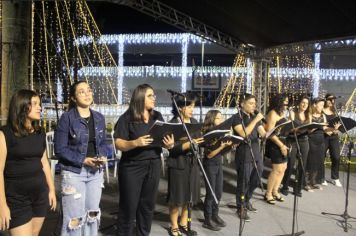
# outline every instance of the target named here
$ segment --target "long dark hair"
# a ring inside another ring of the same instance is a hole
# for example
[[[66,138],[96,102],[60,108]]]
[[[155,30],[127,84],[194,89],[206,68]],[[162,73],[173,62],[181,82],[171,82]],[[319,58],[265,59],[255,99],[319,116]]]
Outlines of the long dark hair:
[[[204,134],[212,130],[215,125],[215,121],[216,117],[219,113],[222,113],[218,110],[209,110],[206,114],[202,129],[203,134]]]
[[[68,107],[68,111],[72,109],[77,107],[76,101],[72,100],[76,98],[76,90],[78,85],[82,83],[87,83],[86,81],[82,80],[81,81],[77,81],[73,83],[70,87],[70,91],[69,95],[70,99]]]
[[[300,120],[299,110],[299,106],[301,102],[305,99],[308,101],[308,107],[304,113],[305,117],[305,118],[309,123],[309,119],[310,121],[312,111],[311,110],[312,105],[309,96],[305,95],[303,96],[302,96],[298,99],[297,104],[298,107],[295,107],[294,111],[299,120]]]
[[[154,90],[153,89],[150,85],[146,84],[141,84],[136,87],[133,92],[131,98],[129,106],[128,111],[129,112],[131,121],[139,122],[144,120],[143,113],[144,115],[145,103],[145,95],[147,90],[150,89]],[[151,117],[154,113],[155,112],[151,109],[150,113]]]
[[[16,136],[21,137],[29,135],[31,131],[25,125],[26,120],[28,115],[31,110],[31,99],[34,97],[40,97],[37,93],[31,90],[27,90],[23,89],[16,92],[12,97],[9,106],[9,111],[7,121],[7,123],[13,131]],[[32,121],[32,127],[35,132],[40,132],[41,128],[38,121]]]
[[[268,111],[269,113],[272,110],[274,110],[280,115],[284,114],[283,113],[284,105],[284,101],[287,97],[288,98],[287,94],[278,94],[273,97],[272,97]]]
[[[185,97],[181,96],[176,96],[175,100],[177,104],[178,108],[178,109],[181,108],[192,105],[192,104],[196,102],[196,96],[192,93],[187,93],[186,92]],[[172,102],[172,115],[173,113],[174,117],[178,117],[179,115],[179,110],[178,111]]]

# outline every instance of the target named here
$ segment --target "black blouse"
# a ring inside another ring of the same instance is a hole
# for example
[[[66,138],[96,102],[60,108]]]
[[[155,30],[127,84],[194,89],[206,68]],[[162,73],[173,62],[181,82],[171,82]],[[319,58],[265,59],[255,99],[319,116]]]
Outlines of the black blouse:
[[[134,140],[142,136],[147,135],[149,130],[155,122],[157,120],[164,121],[161,113],[157,111],[153,111],[153,115],[149,119],[148,123],[132,121],[132,120],[128,111],[121,115],[115,126],[114,138],[119,138],[128,141]],[[121,161],[137,161],[157,159],[161,157],[160,156],[162,149],[163,148],[159,147],[146,146],[144,147],[138,147],[128,151],[122,152],[122,156]]]
[[[44,131],[38,132],[33,133],[23,137],[16,137],[10,126],[7,125],[1,128],[4,134],[6,142],[7,150],[7,154],[4,172],[4,176],[10,178],[17,177],[21,177],[32,176],[37,174],[43,171],[41,159],[44,153],[46,146],[46,137]]]

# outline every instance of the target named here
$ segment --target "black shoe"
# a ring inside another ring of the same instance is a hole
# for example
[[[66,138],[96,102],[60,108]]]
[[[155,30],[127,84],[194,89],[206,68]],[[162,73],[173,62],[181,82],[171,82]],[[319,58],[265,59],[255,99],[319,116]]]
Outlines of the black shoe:
[[[283,195],[288,196],[289,192],[289,189],[287,188],[288,189],[282,188],[280,191]]]
[[[186,224],[185,226],[179,225],[179,227],[180,231],[188,236],[196,236],[197,234],[197,232],[193,230],[189,230],[188,232],[188,227]]]
[[[251,203],[249,201],[246,206],[246,209],[251,212],[256,213],[257,211],[257,209],[253,207]]]
[[[248,216],[246,208],[245,210],[244,208],[241,214],[241,210],[239,209],[238,208],[237,213],[238,217],[246,222],[250,222],[251,220],[252,219]]]
[[[212,219],[217,225],[217,226],[221,227],[225,227],[226,225],[225,221],[220,217],[218,216],[220,215],[215,214],[217,215],[213,215],[212,218]]]
[[[298,191],[292,191],[294,192],[292,193],[298,197],[302,197],[302,194],[301,190],[296,190]]]
[[[219,231],[221,229],[218,225],[213,222],[211,217],[207,217],[207,219],[206,217],[203,225],[202,225],[203,227],[213,231]]]

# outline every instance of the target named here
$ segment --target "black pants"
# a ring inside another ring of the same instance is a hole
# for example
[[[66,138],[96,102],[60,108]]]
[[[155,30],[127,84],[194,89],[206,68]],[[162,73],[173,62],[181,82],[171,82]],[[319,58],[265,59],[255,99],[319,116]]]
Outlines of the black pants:
[[[257,171],[254,165],[254,163],[250,161],[243,163],[240,158],[236,158],[238,159],[235,159],[237,175],[237,181],[236,200],[236,204],[238,209],[242,207],[246,207],[251,198],[254,191],[259,185],[260,184],[257,172],[258,171],[260,175],[261,176],[263,168],[263,163],[260,159],[256,161],[257,167]],[[241,197],[242,193],[243,193],[245,198],[244,203],[242,203]],[[243,192],[243,187],[244,187],[244,191]]]
[[[331,161],[331,178],[334,179],[339,179],[339,175],[340,155],[340,148],[339,139],[338,135],[333,135],[331,136],[326,136],[325,139],[325,153],[324,158],[325,158],[327,150],[329,149]],[[322,180],[325,180],[325,165],[323,165],[321,172],[321,176]]]
[[[295,141],[291,141],[291,150],[289,154],[288,159],[287,168],[284,174],[283,181],[282,179],[283,189],[287,190],[290,184],[290,178],[292,174],[295,169],[295,166],[297,158],[297,145]],[[298,140],[300,148],[301,153],[301,157],[304,169],[305,170],[306,168],[309,149],[309,142],[307,137]],[[305,179],[303,174],[302,167],[303,166],[299,165],[298,172],[298,187],[297,191],[300,191],[305,183]]]
[[[133,234],[133,227],[136,219],[137,232],[136,236],[145,236],[150,234],[151,227],[156,197],[160,176],[160,166],[161,164],[159,159],[154,160],[138,161],[130,161],[120,162],[119,169],[119,187],[120,197],[118,217],[118,231],[117,235],[122,236],[129,236]]]
[[[219,203],[221,198],[223,190],[223,175],[222,164],[220,163],[218,164],[204,164],[204,168],[209,181]],[[219,207],[216,203],[206,181],[205,182],[206,194],[204,204],[204,214],[205,218],[209,217],[213,215],[218,215]]]

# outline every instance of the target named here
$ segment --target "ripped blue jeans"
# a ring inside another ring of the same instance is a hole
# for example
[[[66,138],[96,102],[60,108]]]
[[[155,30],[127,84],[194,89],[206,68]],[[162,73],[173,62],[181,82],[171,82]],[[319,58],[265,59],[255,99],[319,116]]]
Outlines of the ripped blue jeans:
[[[62,236],[97,236],[100,220],[101,212],[99,206],[102,192],[103,180],[103,171],[86,167],[82,167],[80,175],[63,169],[62,174],[62,182],[61,184],[63,216]]]

